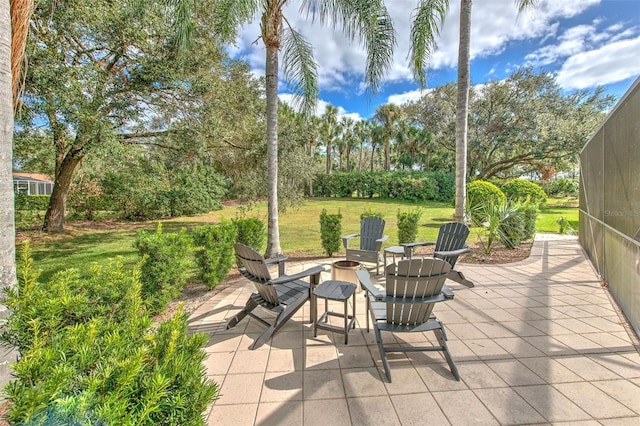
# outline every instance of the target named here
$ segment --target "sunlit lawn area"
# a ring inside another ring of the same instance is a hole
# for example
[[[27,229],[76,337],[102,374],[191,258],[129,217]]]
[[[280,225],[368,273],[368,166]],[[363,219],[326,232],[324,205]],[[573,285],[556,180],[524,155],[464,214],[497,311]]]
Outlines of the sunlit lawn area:
[[[323,256],[320,240],[319,214],[324,208],[330,213],[342,213],[343,235],[359,232],[359,215],[365,211],[381,212],[386,220],[386,233],[389,237],[385,246],[397,245],[397,210],[406,211],[419,207],[423,210],[418,240],[435,240],[439,227],[453,218],[453,207],[447,203],[428,202],[419,204],[375,199],[309,199],[303,205],[279,214],[281,246],[285,254],[292,256]],[[68,232],[62,235],[36,238],[32,244],[33,257],[45,278],[57,271],[72,267],[86,272],[94,262],[100,263],[117,256],[122,256],[126,265],[133,266],[137,260],[137,250],[132,246],[137,232],[140,228],[154,233],[157,221],[141,223],[123,223],[115,228],[107,229],[95,229],[77,228],[71,225]],[[558,202],[551,200],[548,207],[542,209],[538,221],[538,232],[558,233],[559,229],[557,220],[564,216],[575,230],[578,226],[578,210],[574,207],[561,207],[566,201]],[[174,232],[183,227],[189,228],[199,225],[218,222],[222,218],[232,219],[239,211],[239,207],[227,207],[222,210],[194,217],[184,217],[163,221],[164,232]],[[246,214],[256,216],[266,221],[266,203],[257,203]],[[478,239],[478,229],[473,229],[470,238],[472,242]]]

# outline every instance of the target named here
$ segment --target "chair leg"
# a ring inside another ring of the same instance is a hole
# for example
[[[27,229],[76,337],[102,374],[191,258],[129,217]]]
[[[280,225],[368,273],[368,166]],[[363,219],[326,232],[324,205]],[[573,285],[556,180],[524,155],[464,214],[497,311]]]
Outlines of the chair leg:
[[[469,288],[471,288],[475,286],[473,282],[465,278],[465,276],[460,272],[455,270],[451,270],[449,273],[447,278],[452,280]]]
[[[259,305],[254,301],[251,296],[246,303],[245,307],[238,313],[227,322],[226,330],[234,327],[252,311]]]
[[[452,373],[457,381],[461,380],[460,379],[459,373],[454,361],[453,360],[448,348],[446,341],[446,335],[444,330],[444,326],[440,322],[441,328],[434,329],[434,332],[441,347],[448,364]]]
[[[392,382],[390,368],[387,358],[386,351],[384,347],[380,331],[374,323],[374,331],[376,336],[376,340],[378,343],[379,350],[381,357],[386,376],[390,384]]]
[[[299,300],[292,304],[286,306],[278,315],[274,321],[267,329],[263,334],[259,336],[257,340],[250,346],[251,351],[252,350],[259,348],[275,334],[297,311],[308,299],[306,298],[300,298]]]

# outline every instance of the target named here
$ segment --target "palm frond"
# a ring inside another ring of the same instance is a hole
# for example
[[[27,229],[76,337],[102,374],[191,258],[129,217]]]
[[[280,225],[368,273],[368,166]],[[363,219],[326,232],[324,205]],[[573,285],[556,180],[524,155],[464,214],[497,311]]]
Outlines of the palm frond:
[[[300,13],[305,13],[314,20],[318,18],[321,23],[328,24],[335,28],[340,27],[344,35],[353,40],[357,39],[363,45],[367,52],[367,61],[365,73],[365,83],[372,92],[376,92],[379,88],[385,73],[392,64],[393,50],[396,44],[396,35],[391,18],[382,0],[303,0]]]
[[[410,60],[410,66],[415,80],[423,89],[426,85],[426,75],[432,55],[436,48],[436,39],[439,34],[448,10],[449,4],[449,0],[421,0],[416,8],[412,22],[410,36],[411,37]]]
[[[218,0],[214,8],[214,20],[216,33],[222,36],[223,40],[227,42],[231,41],[242,24],[250,21],[255,17],[259,10],[265,6],[266,0]]]
[[[319,92],[317,81],[317,65],[313,56],[313,49],[310,43],[306,40],[289,25],[283,35],[281,48],[283,56],[282,65],[284,79],[289,83],[294,94],[294,107],[306,114],[314,112]]]

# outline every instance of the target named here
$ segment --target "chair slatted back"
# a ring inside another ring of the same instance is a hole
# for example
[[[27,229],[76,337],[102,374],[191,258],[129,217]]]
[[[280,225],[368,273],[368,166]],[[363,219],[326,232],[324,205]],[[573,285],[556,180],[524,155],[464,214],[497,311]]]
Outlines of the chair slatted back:
[[[386,267],[386,295],[403,299],[402,303],[386,302],[387,323],[400,326],[407,325],[412,326],[428,322],[435,303],[411,303],[411,299],[435,296],[440,294],[448,273],[451,269],[450,265],[441,259],[427,258],[413,258],[401,260],[396,264],[391,264]]]
[[[241,274],[254,283],[256,290],[264,300],[274,305],[278,305],[279,301],[277,293],[274,287],[267,283],[272,279],[268,268],[265,262],[265,258],[252,248],[243,244],[235,243],[235,249],[236,255],[243,266],[240,269]]]
[[[376,240],[377,240],[383,237],[385,225],[385,221],[379,217],[375,216],[369,216],[361,220],[360,235],[360,250],[377,251],[378,249]]]
[[[448,251],[461,249],[465,246],[467,238],[469,234],[469,228],[463,223],[454,222],[452,223],[447,223],[440,228],[437,240],[435,247],[435,251]],[[450,256],[442,258],[451,265],[452,269],[455,266],[458,256]]]

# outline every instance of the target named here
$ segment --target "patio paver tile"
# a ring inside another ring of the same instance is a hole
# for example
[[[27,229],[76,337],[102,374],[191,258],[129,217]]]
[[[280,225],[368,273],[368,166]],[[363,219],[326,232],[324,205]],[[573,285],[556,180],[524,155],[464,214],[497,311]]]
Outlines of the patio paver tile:
[[[207,426],[227,426],[248,425],[253,424],[256,415],[258,403],[252,404],[217,405],[208,416],[207,421]]]
[[[457,364],[461,379],[471,389],[491,388],[500,387],[506,387],[507,385],[496,373],[483,362],[462,362]]]
[[[251,351],[237,350],[228,371],[229,374],[254,373],[264,373],[269,356],[269,350],[262,350],[264,351],[255,350]]]
[[[502,424],[527,424],[545,422],[544,418],[511,388],[495,388],[493,389],[478,389],[474,391],[476,395]]]
[[[566,367],[587,381],[600,380],[606,380],[619,379],[620,376],[602,365],[587,357],[583,356],[574,356],[570,357],[561,357],[556,359]]]
[[[412,425],[421,426],[429,425],[438,426],[449,424],[444,414],[440,409],[432,395],[427,393],[419,393],[415,394],[395,395],[390,397],[403,426],[410,426]]]
[[[342,369],[342,375],[346,396],[349,397],[376,396],[387,395],[387,391],[383,381],[379,370],[373,366],[369,368],[364,368]]]
[[[256,419],[256,424],[263,426],[273,425],[276,426],[288,426],[286,425],[297,426],[303,423],[303,405],[302,401],[285,401],[281,402],[277,402],[259,403]]]
[[[552,422],[574,422],[580,420],[591,420],[591,416],[575,404],[572,401],[550,385],[538,385],[536,386],[525,386],[513,388],[522,398],[548,420]]]
[[[293,372],[286,372],[266,373],[259,402],[274,402],[287,401],[302,400],[302,394],[303,374],[300,370]]]
[[[264,373],[254,373],[250,374],[228,374],[225,379],[220,391],[221,397],[215,404],[216,408],[218,405],[241,404],[246,404],[259,402]]]
[[[611,381],[594,381],[592,384],[632,410],[638,415],[640,415],[640,387],[627,380],[615,380]]]
[[[488,361],[487,364],[496,374],[510,386],[518,386],[542,384],[544,381],[532,371],[519,361],[514,359],[515,360]]]
[[[399,419],[395,412],[393,405],[389,396],[377,396],[375,397],[368,397],[348,398],[347,402],[348,404],[352,422],[353,425],[392,426],[401,424]]]
[[[552,385],[588,413],[595,418],[603,418],[626,417],[633,416],[637,413],[635,413],[590,383],[586,382],[580,382],[576,383],[566,383]]]
[[[433,396],[449,421],[454,425],[473,425],[477,424],[488,425],[500,424],[473,392],[469,390],[460,390],[458,391],[433,392]]]
[[[324,426],[328,425],[335,426],[351,426],[351,422],[346,399],[334,399],[332,400],[318,400],[304,401],[304,425],[309,426]]]
[[[345,395],[341,372],[338,368],[331,370],[319,370],[303,371],[303,396],[304,400],[324,399],[333,398],[344,398]]]

